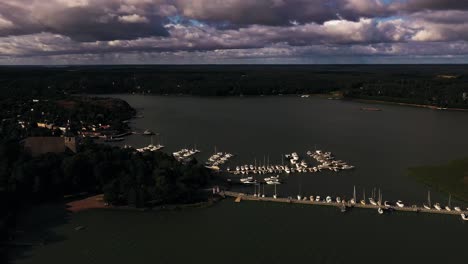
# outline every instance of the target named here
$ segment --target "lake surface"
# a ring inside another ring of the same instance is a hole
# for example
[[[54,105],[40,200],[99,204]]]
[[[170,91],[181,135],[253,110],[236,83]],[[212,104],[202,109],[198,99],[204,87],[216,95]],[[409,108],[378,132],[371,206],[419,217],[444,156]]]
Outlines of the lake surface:
[[[263,161],[268,156],[271,163],[281,164],[281,155],[296,151],[312,165],[312,160],[304,155],[307,150],[319,149],[332,152],[335,157],[356,166],[354,171],[293,174],[285,177],[285,182],[278,190],[281,196],[311,195],[351,197],[354,184],[360,199],[365,188],[368,196],[373,188],[381,188],[384,200],[402,200],[408,204],[423,203],[428,189],[407,176],[407,167],[439,163],[468,156],[468,113],[439,111],[401,106],[364,104],[355,102],[293,97],[214,98],[112,95],[126,100],[145,116],[132,121],[132,127],[140,131],[150,129],[161,134],[161,141],[168,153],[196,144],[203,152],[196,158],[204,162],[215,150],[235,153],[236,157],[226,165],[231,167]],[[53,231],[65,238],[61,241],[32,250],[32,256],[21,259],[18,263],[80,263],[183,263],[191,262],[256,263],[295,263],[299,262],[320,263],[389,263],[402,262],[451,263],[463,261],[468,227],[459,217],[402,213],[381,216],[372,210],[354,210],[342,215],[337,208],[320,208],[308,206],[249,202],[234,204],[232,200],[226,200],[211,208],[186,210],[181,212],[133,212],[94,210],[75,214],[68,223],[57,226]],[[123,144],[141,147],[150,144],[150,138],[140,135],[131,135]],[[446,204],[448,196],[432,191],[432,201]],[[373,107],[384,110],[379,112],[362,111],[360,107]],[[77,232],[73,227],[83,224],[87,229]],[[253,187],[236,187],[248,192],[253,192]],[[267,196],[272,194],[272,187],[267,185]],[[463,203],[452,200],[452,205]]]

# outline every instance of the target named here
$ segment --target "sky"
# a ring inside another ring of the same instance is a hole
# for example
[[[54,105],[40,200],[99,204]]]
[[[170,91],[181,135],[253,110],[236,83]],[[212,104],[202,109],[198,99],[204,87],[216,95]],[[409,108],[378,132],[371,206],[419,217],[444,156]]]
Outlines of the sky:
[[[468,63],[468,1],[462,0],[0,0],[0,65],[61,65],[84,64],[314,64],[449,63]]]

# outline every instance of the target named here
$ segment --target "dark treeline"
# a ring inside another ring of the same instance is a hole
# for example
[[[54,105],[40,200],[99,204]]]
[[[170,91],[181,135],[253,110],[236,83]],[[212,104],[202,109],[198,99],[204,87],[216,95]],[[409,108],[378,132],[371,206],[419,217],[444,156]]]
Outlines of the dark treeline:
[[[299,94],[327,93],[340,90],[348,98],[360,98],[455,107],[468,107],[468,66],[463,65],[300,65],[250,66],[246,65],[231,66],[85,66],[63,67],[0,67],[0,85],[3,96],[22,94],[37,96],[53,96],[70,93],[140,93],[163,94],[181,94],[206,96],[253,95]]]
[[[0,242],[10,237],[8,230],[14,230],[18,210],[46,202],[56,202],[63,201],[64,195],[70,195],[82,193],[93,194],[104,193],[104,198],[107,203],[118,205],[125,205],[137,207],[144,207],[170,203],[183,203],[196,202],[204,198],[201,189],[211,180],[211,173],[202,165],[198,164],[196,160],[184,164],[175,160],[172,156],[159,152],[135,153],[131,150],[101,144],[87,143],[81,145],[78,153],[64,153],[58,154],[50,153],[37,157],[32,157],[24,151],[20,144],[14,140],[1,140],[0,145]],[[5,249],[0,248],[0,252]]]

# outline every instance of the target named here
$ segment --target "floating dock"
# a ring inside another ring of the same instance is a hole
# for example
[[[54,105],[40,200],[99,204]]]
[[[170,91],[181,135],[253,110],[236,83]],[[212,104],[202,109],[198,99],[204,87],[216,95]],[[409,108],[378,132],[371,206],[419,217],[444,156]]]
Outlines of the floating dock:
[[[303,204],[308,205],[325,206],[341,208],[345,206],[348,208],[353,208],[372,209],[377,210],[381,208],[385,210],[399,211],[406,212],[429,213],[434,214],[455,215],[459,216],[463,213],[468,214],[468,211],[461,211],[461,212],[453,210],[452,211],[448,211],[444,209],[440,210],[434,209],[427,209],[423,207],[413,206],[397,207],[399,206],[389,206],[366,204],[364,205],[358,202],[359,203],[352,204],[348,202],[342,203],[321,201],[301,200],[296,199],[286,198],[261,197],[238,192],[224,191],[223,194],[227,197],[232,197],[236,198],[236,202],[240,202],[242,200],[253,201],[275,202],[280,203]]]

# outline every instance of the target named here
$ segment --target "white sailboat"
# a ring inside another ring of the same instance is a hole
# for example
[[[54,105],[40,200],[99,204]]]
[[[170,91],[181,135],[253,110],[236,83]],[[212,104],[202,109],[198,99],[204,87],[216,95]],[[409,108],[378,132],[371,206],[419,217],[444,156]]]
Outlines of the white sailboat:
[[[365,190],[365,189],[363,191],[363,199],[359,202],[363,205],[367,204],[366,203]]]
[[[423,207],[428,210],[432,209],[431,208],[431,203],[430,194],[430,190],[428,190],[428,202],[427,206],[426,204],[423,204]]]
[[[449,211],[453,210],[451,208],[451,194],[449,194],[449,199],[448,204],[449,205],[445,206],[445,210]]]

